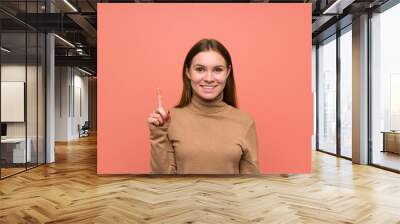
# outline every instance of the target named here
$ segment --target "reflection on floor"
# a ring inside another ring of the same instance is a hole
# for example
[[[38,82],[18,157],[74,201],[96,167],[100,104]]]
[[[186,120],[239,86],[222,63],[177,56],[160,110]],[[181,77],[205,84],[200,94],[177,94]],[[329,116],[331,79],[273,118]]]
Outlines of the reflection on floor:
[[[341,155],[345,157],[352,158],[352,148],[341,148]]]
[[[3,178],[11,175],[25,170],[25,168],[1,168],[1,177]]]
[[[395,153],[389,152],[383,152],[376,150],[373,155],[373,163],[382,166],[387,167],[393,169],[400,170],[400,155]]]
[[[204,176],[200,175],[186,176],[116,175],[97,175],[96,170],[97,139],[93,136],[64,144],[56,144],[56,163],[45,165],[0,181],[0,223],[234,223],[380,223],[399,223],[400,219],[400,193],[400,175],[395,173],[369,166],[354,164],[350,161],[319,152],[313,152],[312,173],[306,174],[243,176]]]
[[[6,177],[26,170],[25,165],[26,164],[19,164],[19,165],[15,167],[15,165],[13,168],[13,165],[7,165],[6,168],[2,167],[0,171],[1,173],[1,178],[5,178]],[[27,164],[27,169],[29,169],[36,166],[36,164],[30,163]]]

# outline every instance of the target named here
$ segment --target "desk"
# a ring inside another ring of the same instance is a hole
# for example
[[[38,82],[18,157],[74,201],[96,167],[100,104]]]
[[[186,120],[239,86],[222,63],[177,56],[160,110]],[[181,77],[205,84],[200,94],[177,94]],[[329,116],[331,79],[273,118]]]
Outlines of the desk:
[[[391,152],[395,153],[400,154],[400,132],[397,132],[388,131],[384,132],[380,132],[383,133],[383,148],[382,152]]]
[[[30,138],[27,138],[28,145],[25,155],[25,138],[7,138],[5,139],[1,139],[1,153],[2,159],[5,159],[6,163],[20,163],[31,162],[31,146],[32,142]],[[26,159],[27,157],[27,161],[25,161]]]

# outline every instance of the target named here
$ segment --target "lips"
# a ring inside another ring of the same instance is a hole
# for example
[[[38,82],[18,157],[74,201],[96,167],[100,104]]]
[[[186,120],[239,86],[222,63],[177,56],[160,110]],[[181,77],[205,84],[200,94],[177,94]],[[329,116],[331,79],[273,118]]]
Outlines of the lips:
[[[203,91],[203,92],[208,93],[213,93],[216,86],[217,85],[200,85]]]
[[[200,85],[202,88],[211,89],[216,87],[216,85],[212,86],[204,85]]]

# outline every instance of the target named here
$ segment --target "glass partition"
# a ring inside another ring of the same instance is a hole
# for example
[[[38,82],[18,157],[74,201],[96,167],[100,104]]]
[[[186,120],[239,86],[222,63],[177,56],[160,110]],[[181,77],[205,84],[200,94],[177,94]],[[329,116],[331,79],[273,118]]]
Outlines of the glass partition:
[[[334,35],[319,45],[318,50],[318,120],[318,149],[324,151],[336,154],[336,36]]]
[[[45,34],[16,18],[26,15],[26,12],[31,13],[44,13],[44,1],[1,1],[0,6],[4,9],[11,10],[13,13],[0,12],[0,44],[1,48],[0,67],[1,94],[0,101],[1,134],[0,155],[0,177],[1,179],[39,165],[45,163],[45,61],[46,57],[45,46],[46,43]]]
[[[26,48],[26,32],[4,33],[1,34],[1,45],[2,49],[1,56],[1,107],[0,105],[1,115],[2,134],[1,145],[1,175],[4,177],[20,172],[26,169],[26,162],[30,162],[31,155],[31,151],[26,149],[26,102],[26,80],[27,70],[26,61],[27,57]]]
[[[371,65],[372,69],[371,74],[371,123],[372,150],[371,159],[373,164],[391,169],[400,171],[400,65],[399,61],[400,43],[400,34],[398,31],[398,24],[400,20],[400,4],[399,4],[381,13],[373,15],[371,19],[371,36],[372,46]]]
[[[340,140],[341,145],[340,150],[341,156],[352,158],[352,35],[351,24],[341,32],[340,41],[340,106]]]

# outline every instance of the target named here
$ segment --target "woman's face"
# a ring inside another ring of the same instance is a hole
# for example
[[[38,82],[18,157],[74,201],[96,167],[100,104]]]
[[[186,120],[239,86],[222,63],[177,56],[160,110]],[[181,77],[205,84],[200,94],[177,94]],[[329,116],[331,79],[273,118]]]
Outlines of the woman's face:
[[[226,64],[225,60],[222,55],[215,51],[211,50],[205,51],[199,53],[193,57],[190,69],[186,69],[186,73],[187,77],[191,80],[191,86],[193,90],[197,95],[206,100],[213,100],[222,92],[224,88],[230,71]]]

